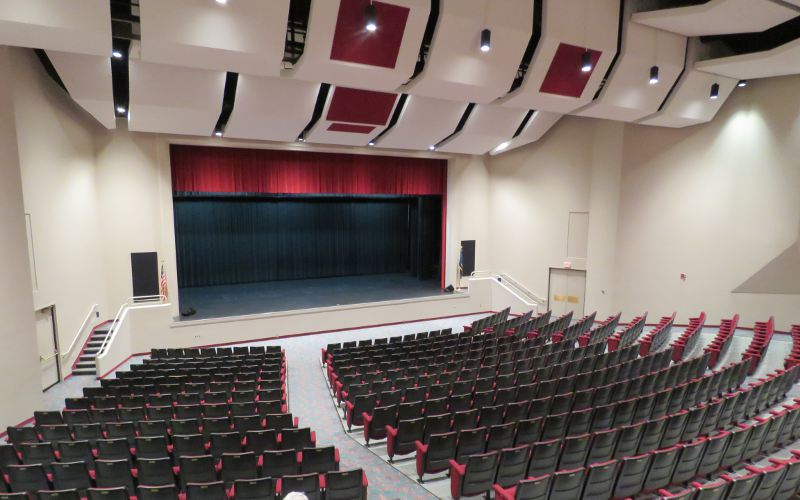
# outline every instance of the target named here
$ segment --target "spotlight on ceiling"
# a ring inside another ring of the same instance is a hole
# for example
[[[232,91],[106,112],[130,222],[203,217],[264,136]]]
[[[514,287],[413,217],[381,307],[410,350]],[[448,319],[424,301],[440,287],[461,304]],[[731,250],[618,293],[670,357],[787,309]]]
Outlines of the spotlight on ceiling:
[[[506,141],[501,143],[495,148],[495,151],[499,152],[504,150],[510,145],[510,141]]]
[[[376,31],[377,27],[377,16],[375,6],[371,3],[365,7],[365,12],[366,30],[371,32]]]
[[[428,148],[429,150],[434,151],[436,150],[436,146],[434,145],[430,145]]]
[[[369,141],[368,144],[368,146],[375,146],[375,142],[373,141]]]
[[[217,3],[223,5],[227,4],[227,0],[216,0]]]
[[[719,89],[720,87],[718,83],[714,83],[711,87],[710,94],[710,99],[714,100],[718,99],[719,95]]]
[[[112,57],[118,59],[122,58],[123,56],[122,52],[118,51],[119,50],[115,50],[113,51],[112,52]]]
[[[218,130],[214,132],[214,135],[218,137],[222,137],[223,136],[223,132],[220,130]]]
[[[581,60],[581,71],[586,73],[592,71],[592,67],[591,54],[587,48],[583,54],[582,53]]]
[[[125,114],[126,112],[126,108],[122,106],[117,106],[116,109],[117,113],[121,114]]]
[[[482,52],[486,52],[490,51],[491,47],[491,31],[488,29],[483,29],[481,32],[481,40],[480,49]]]
[[[650,73],[649,84],[654,85],[658,83],[659,81],[659,68],[656,64],[650,68]]]
[[[746,87],[748,83],[747,80],[741,80],[737,83],[737,87]]]
[[[305,140],[303,135],[301,135],[298,139],[299,142],[304,142]]]

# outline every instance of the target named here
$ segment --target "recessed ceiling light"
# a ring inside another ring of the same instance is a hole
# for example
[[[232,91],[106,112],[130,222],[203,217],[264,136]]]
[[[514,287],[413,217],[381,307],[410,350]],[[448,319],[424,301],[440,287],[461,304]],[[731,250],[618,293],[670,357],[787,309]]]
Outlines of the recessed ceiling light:
[[[483,29],[481,32],[481,39],[480,50],[483,52],[488,52],[491,48],[491,31],[488,29]]]
[[[377,27],[377,16],[375,6],[371,3],[365,7],[365,12],[366,30],[371,32],[376,31]]]
[[[652,86],[653,85],[657,84],[659,81],[659,68],[656,64],[650,68],[650,75],[649,82]]]
[[[742,87],[746,87],[748,83],[747,80],[740,80],[737,84],[737,86],[741,88]]]
[[[121,106],[118,106],[116,109],[117,112],[121,114],[126,113],[126,108]]]
[[[113,50],[115,51],[112,51],[112,57],[118,59],[123,57],[123,53],[117,50]]]
[[[581,72],[588,72],[592,71],[592,67],[591,54],[587,48],[583,54],[582,53],[581,60]]]
[[[715,100],[718,99],[719,95],[719,89],[720,87],[718,83],[714,83],[711,87],[709,99]]]

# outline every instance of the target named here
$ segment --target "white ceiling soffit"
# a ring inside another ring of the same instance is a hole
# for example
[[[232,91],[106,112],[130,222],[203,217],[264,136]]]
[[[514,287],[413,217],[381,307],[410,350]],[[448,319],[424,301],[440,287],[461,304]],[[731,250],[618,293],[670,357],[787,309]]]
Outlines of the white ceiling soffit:
[[[0,45],[20,46],[110,57],[112,45],[110,14],[110,2],[106,0],[58,1],[48,0],[0,0]]]
[[[219,117],[222,105],[226,75],[224,71],[205,70],[144,62],[132,56],[129,60],[129,85],[130,89],[129,130],[142,132],[210,136]]]
[[[337,85],[381,91],[394,91],[407,80],[413,73],[430,11],[430,0],[383,0],[375,2],[408,8],[409,10],[394,66],[389,67],[338,60],[331,57],[340,4],[343,0],[311,1],[307,33],[302,56],[292,69],[283,71],[282,75],[314,82],[325,82]],[[379,16],[377,30],[371,33],[365,30],[359,30],[357,43],[362,43],[367,38],[381,31],[381,20]],[[362,6],[358,12],[363,13]]]
[[[701,61],[696,63],[695,67],[700,70],[707,71],[738,79],[751,79],[796,74],[800,73],[800,39],[796,39],[790,42],[767,51],[744,54]]]
[[[337,94],[338,87],[332,86],[329,91],[323,111],[319,119],[315,124],[306,134],[305,138],[306,142],[352,146],[367,146],[370,140],[374,138],[386,128],[399,98],[400,94],[391,94],[341,87],[342,92]],[[381,94],[378,98],[385,99],[383,106],[373,106],[368,102],[371,98],[368,94]],[[358,108],[357,103],[366,103],[362,108]],[[383,111],[375,112],[379,107]]]
[[[437,149],[444,152],[471,154],[484,154],[504,142],[510,140],[529,110],[514,109],[490,104],[480,104],[475,106],[461,131],[449,139]]]
[[[65,86],[72,99],[83,108],[105,127],[109,129],[116,128],[115,110],[114,105],[111,66],[110,58],[106,56],[89,55],[52,51],[47,51],[47,55]]]
[[[654,114],[637,121],[642,124],[672,127],[683,127],[711,121],[736,86],[738,80],[697,70],[693,66],[702,47],[698,38],[691,38],[688,45],[686,67],[684,72],[660,110]],[[711,86],[715,83],[719,84],[718,99],[711,99]]]
[[[502,143],[490,151],[490,155],[496,155],[537,141],[558,122],[563,115],[562,114],[543,111],[535,111],[519,135],[509,141]]]
[[[239,74],[234,108],[230,116],[224,131],[226,137],[242,139],[294,142],[311,119],[319,90],[320,84],[301,82],[278,78],[261,77]]]
[[[797,11],[775,0],[711,0],[702,4],[636,13],[631,19],[635,22],[690,37],[694,36],[715,35],[756,32],[760,32],[782,23],[798,15]]]
[[[533,3],[529,0],[507,0],[500,2],[489,0],[442,0],[440,7],[438,22],[423,72],[409,84],[405,91],[414,95],[481,103],[487,103],[506,94],[512,83],[532,33],[533,25]],[[481,32],[484,28],[491,29],[491,50],[485,53],[480,50]]]
[[[427,150],[429,146],[435,144],[453,132],[467,107],[467,103],[416,96],[408,96],[398,121],[393,128],[377,141],[377,147],[401,149]]]
[[[581,116],[627,121],[634,121],[656,112],[683,70],[685,62],[687,41],[686,37],[646,26],[625,21],[623,25],[623,39],[620,54],[610,75],[598,98],[574,114]],[[653,65],[658,67],[658,81],[654,84],[650,84],[650,72]],[[632,4],[628,0],[626,8]],[[627,12],[626,19],[631,15]]]
[[[619,25],[619,0],[543,0],[542,34],[521,86],[501,101],[504,106],[529,109],[537,109],[561,113],[568,113],[590,102],[600,85],[616,53]],[[568,49],[575,51],[577,47],[582,53],[585,48],[600,52],[600,55],[586,81],[576,85],[580,80],[581,53],[567,54]],[[564,84],[569,88],[569,92],[552,88],[564,88]]]
[[[143,61],[205,69],[227,71],[266,76],[278,76],[282,67],[289,4],[289,0],[249,1],[230,1],[223,5],[211,0],[140,0],[141,32],[141,53]]]

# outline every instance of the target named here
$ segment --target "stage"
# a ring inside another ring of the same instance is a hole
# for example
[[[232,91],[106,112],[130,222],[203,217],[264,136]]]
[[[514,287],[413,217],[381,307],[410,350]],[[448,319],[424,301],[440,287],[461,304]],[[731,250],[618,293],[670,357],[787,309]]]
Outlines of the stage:
[[[278,281],[244,284],[180,288],[179,293],[181,312],[190,307],[196,310],[196,315],[182,316],[180,320],[193,320],[248,315],[285,311],[435,296],[443,294],[439,280],[422,280],[404,274],[371,275]]]

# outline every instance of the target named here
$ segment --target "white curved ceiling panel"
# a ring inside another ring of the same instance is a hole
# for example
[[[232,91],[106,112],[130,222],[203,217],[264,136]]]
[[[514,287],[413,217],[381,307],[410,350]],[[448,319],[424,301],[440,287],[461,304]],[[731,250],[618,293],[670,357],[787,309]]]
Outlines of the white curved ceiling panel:
[[[695,67],[700,70],[707,71],[738,79],[751,79],[796,74],[800,74],[800,38],[788,43],[764,52],[758,52],[701,61],[697,62]]]
[[[211,0],[140,0],[141,34],[141,53],[142,61],[258,75],[278,76],[282,68],[289,0],[249,1],[230,1],[223,5]]]
[[[211,135],[221,112],[226,76],[226,72],[172,66],[145,62],[131,56],[129,63],[129,82],[130,90],[129,129],[133,131],[206,136]]]
[[[797,11],[777,1],[769,0],[711,0],[703,4],[634,13],[632,21],[686,36],[716,35],[764,31],[798,15]]]
[[[506,0],[502,2],[487,0],[443,0],[440,5],[438,22],[424,69],[404,90],[414,95],[481,103],[487,103],[506,94],[514,79],[521,60],[531,36],[533,27],[533,2],[529,0]],[[485,53],[480,50],[481,32],[484,28],[491,29],[491,50]]]
[[[110,57],[112,45],[110,13],[110,2],[105,0],[58,1],[48,0],[1,0],[0,5],[0,45],[18,46]]]
[[[467,103],[417,96],[408,96],[398,121],[393,128],[378,140],[376,146],[388,148],[424,150],[446,137],[454,131],[467,106]]]
[[[506,142],[502,143],[494,148],[490,152],[491,155],[496,155],[537,141],[558,122],[563,115],[556,113],[541,111],[535,111],[519,135]]]
[[[528,112],[527,110],[513,109],[491,104],[480,104],[475,106],[461,131],[460,131],[437,148],[441,151],[446,152],[470,154],[484,154],[504,142],[510,140]]]
[[[544,0],[541,37],[521,86],[501,101],[504,106],[529,109],[538,109],[560,113],[568,113],[590,102],[600,85],[616,54],[619,24],[619,0]],[[592,68],[589,72],[581,71],[582,56],[587,50],[591,56]]]
[[[685,63],[687,41],[686,37],[635,23],[625,22],[623,28],[623,40],[620,54],[610,75],[598,98],[575,113],[575,115],[625,121],[634,121],[656,112],[683,70]],[[651,66],[658,66],[658,82],[654,84],[649,83]]]
[[[326,0],[312,2],[303,54],[293,69],[285,71],[283,75],[298,79],[382,91],[394,91],[409,79],[413,72],[430,10],[430,2],[426,0],[377,0],[373,2],[377,12],[377,29],[371,32],[366,30],[364,8],[370,2],[363,0]]]
[[[319,90],[320,84],[295,81],[280,78],[262,77],[240,74],[236,90],[235,105],[224,131],[226,137],[256,140],[287,141],[295,141],[304,128],[311,119]]]
[[[356,146],[366,146],[371,139],[375,137],[386,128],[399,98],[399,94],[363,90],[345,87],[332,87],[329,91],[321,117],[305,136],[305,140],[309,142]]]
[[[83,108],[105,127],[109,129],[115,129],[116,125],[110,57],[51,51],[47,51],[47,55],[65,86],[72,99]]]

